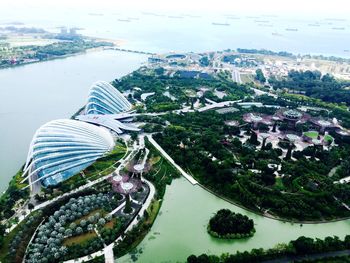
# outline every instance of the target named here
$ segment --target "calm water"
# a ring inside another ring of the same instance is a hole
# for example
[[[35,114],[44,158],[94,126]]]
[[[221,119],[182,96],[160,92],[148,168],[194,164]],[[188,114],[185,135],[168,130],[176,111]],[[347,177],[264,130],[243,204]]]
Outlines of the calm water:
[[[332,223],[322,224],[303,225],[286,223],[266,218],[244,210],[226,202],[207,192],[198,186],[193,186],[182,178],[173,181],[172,185],[167,188],[162,206],[159,214],[150,232],[143,241],[136,249],[143,253],[137,253],[138,261],[143,263],[162,262],[184,262],[189,255],[206,253],[209,254],[234,253],[238,250],[243,251],[255,248],[270,248],[279,243],[288,242],[302,235],[306,236],[323,238],[327,236],[331,236],[336,235],[342,238],[346,235],[350,233],[350,220]],[[206,227],[209,219],[216,211],[223,208],[228,208],[232,210],[246,215],[253,219],[255,223],[256,232],[253,237],[245,240],[234,240],[228,241],[212,238],[206,231]],[[130,256],[127,255],[116,261],[121,263],[131,262]]]
[[[0,70],[0,92],[1,96],[0,113],[0,183],[0,191],[5,190],[10,179],[19,169],[25,160],[31,138],[38,127],[50,120],[61,118],[68,118],[84,105],[90,87],[93,82],[100,80],[110,81],[126,74],[138,68],[147,56],[113,51],[102,51],[100,52],[93,52],[78,56],[8,69]]]
[[[241,48],[264,48],[278,51],[284,50],[296,53],[307,53],[333,55],[350,57],[349,47],[350,39],[350,24],[348,20],[339,20],[331,19],[326,17],[318,16],[317,12],[303,16],[299,13],[292,13],[293,17],[281,16],[273,16],[232,13],[224,7],[221,13],[194,13],[192,17],[185,14],[164,12],[153,15],[143,13],[138,11],[112,10],[90,10],[83,7],[76,9],[65,8],[64,10],[48,9],[31,9],[26,8],[11,10],[0,10],[0,23],[19,21],[27,24],[46,28],[50,30],[58,30],[57,26],[66,26],[83,28],[81,33],[92,36],[124,40],[123,47],[127,48],[154,52],[185,51],[201,52],[206,51]],[[230,24],[227,26],[213,25],[212,22]],[[297,31],[287,31],[286,28],[299,30]]]

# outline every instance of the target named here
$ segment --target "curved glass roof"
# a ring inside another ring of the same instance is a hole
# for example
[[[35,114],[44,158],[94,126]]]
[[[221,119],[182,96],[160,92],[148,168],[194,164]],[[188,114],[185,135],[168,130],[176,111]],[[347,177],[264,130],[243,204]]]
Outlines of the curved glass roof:
[[[110,132],[103,128],[94,125],[79,121],[67,119],[51,121],[45,124],[38,129],[33,138],[30,146],[24,171],[24,175],[27,174],[27,178],[33,175],[31,184],[41,180],[44,185],[54,185],[69,178],[87,167],[114,147],[114,141]]]
[[[114,114],[130,110],[132,107],[131,103],[120,93],[117,89],[107,82],[103,81],[100,81],[93,84],[90,90],[87,103],[85,110],[87,114]]]

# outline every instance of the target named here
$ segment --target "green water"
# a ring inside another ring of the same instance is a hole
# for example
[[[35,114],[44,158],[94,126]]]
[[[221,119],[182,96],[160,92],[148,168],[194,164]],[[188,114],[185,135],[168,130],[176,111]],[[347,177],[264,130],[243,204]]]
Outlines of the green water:
[[[198,186],[193,186],[182,178],[174,181],[167,189],[160,212],[150,232],[143,241],[136,249],[142,253],[137,253],[138,262],[184,262],[190,254],[197,254],[205,253],[209,254],[234,253],[238,251],[250,250],[254,248],[270,248],[279,243],[288,242],[302,235],[306,236],[323,238],[327,236],[337,235],[342,238],[347,234],[350,234],[350,220],[323,224],[304,224],[302,227],[298,224],[285,223],[260,216],[242,209],[214,196]],[[246,215],[253,219],[255,223],[256,233],[252,238],[241,240],[220,240],[213,238],[206,233],[206,226],[209,219],[215,212],[222,208],[228,208],[232,210]],[[117,262],[132,262],[129,254],[117,260]]]

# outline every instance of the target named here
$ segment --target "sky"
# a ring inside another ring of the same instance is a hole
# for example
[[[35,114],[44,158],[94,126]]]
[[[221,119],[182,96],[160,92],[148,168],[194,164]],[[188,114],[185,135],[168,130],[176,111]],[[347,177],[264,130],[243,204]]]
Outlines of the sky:
[[[333,18],[339,16],[346,18],[350,13],[350,0],[214,0],[126,0],[62,0],[1,0],[1,7],[9,10],[17,8],[83,8],[97,11],[107,9],[115,11],[133,10],[140,11],[169,12],[201,12],[231,13],[238,14],[242,13],[247,14],[272,14],[296,16],[306,15],[315,16],[328,16]]]

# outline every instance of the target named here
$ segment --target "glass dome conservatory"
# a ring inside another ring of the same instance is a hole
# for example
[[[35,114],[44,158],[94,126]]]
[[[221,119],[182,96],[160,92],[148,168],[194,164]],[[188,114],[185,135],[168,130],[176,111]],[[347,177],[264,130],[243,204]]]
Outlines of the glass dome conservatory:
[[[114,147],[114,140],[110,132],[103,128],[98,127],[94,125],[79,121],[73,120],[65,119],[51,121],[40,127],[36,132],[31,142],[23,175],[26,176],[25,180],[30,176],[30,183],[33,184],[40,181],[46,186],[51,185],[55,185],[60,182],[65,180],[81,171]]]
[[[103,81],[100,81],[93,84],[90,90],[87,103],[85,110],[85,114],[114,114],[130,110],[133,106],[128,101],[117,89],[107,82]]]

